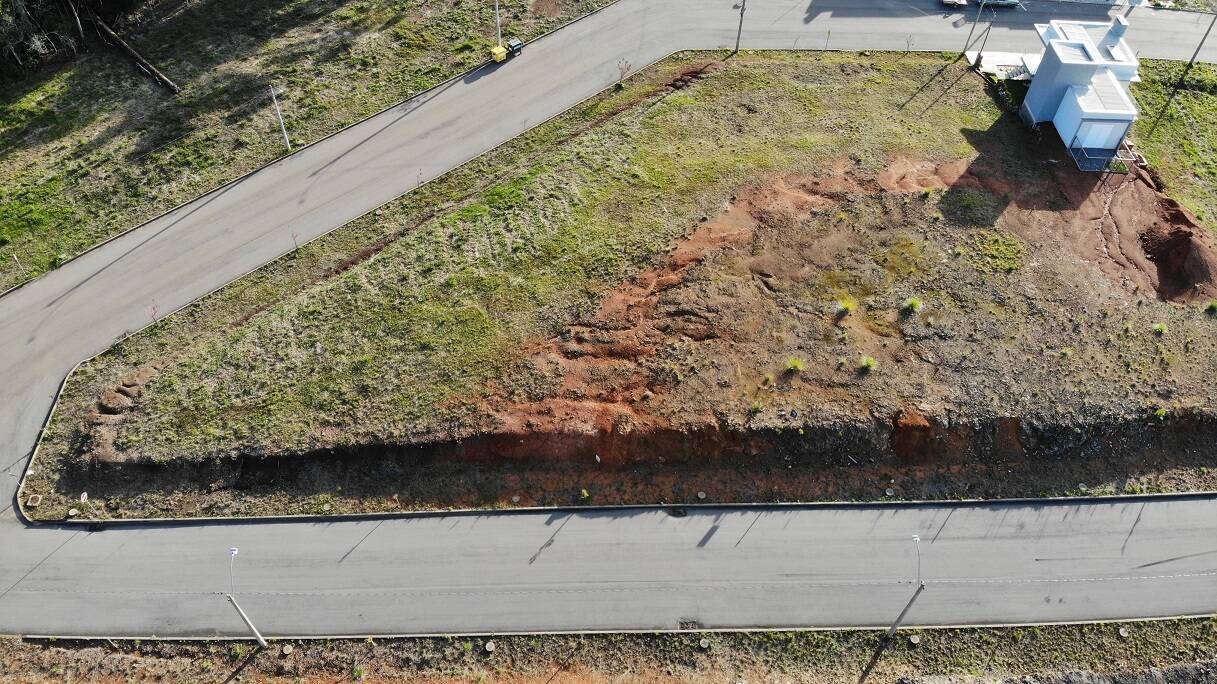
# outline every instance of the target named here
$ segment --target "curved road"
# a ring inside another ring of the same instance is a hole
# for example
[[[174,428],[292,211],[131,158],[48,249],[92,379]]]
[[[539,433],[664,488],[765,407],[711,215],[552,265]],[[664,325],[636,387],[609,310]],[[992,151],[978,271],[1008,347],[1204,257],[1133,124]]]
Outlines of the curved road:
[[[537,42],[506,66],[479,71],[378,115],[118,238],[0,299],[0,529],[0,632],[89,636],[192,636],[245,634],[241,622],[223,597],[228,546],[239,546],[237,598],[268,635],[375,634],[596,629],[660,629],[695,623],[704,627],[875,626],[892,620],[913,588],[911,533],[921,534],[928,588],[908,615],[909,624],[1017,623],[1217,613],[1217,502],[1210,498],[942,506],[699,509],[680,519],[657,510],[439,516],[379,521],[149,525],[90,532],[80,528],[24,527],[12,511],[13,494],[59,383],[73,365],[148,322],[150,311],[168,312],[292,249],[295,239],[310,240],[513,137],[613,83],[622,58],[639,68],[678,50],[728,47],[735,42],[739,15],[731,0],[625,0]],[[743,47],[959,50],[968,30],[966,19],[927,0],[749,0],[742,38]],[[1129,37],[1142,57],[1187,59],[1207,26],[1207,16],[1137,8]],[[1029,2],[1027,11],[1000,11],[986,48],[1035,51],[1040,44],[1030,24],[1053,17],[1105,19],[1107,8],[1086,4]],[[1217,61],[1217,39],[1201,55]]]

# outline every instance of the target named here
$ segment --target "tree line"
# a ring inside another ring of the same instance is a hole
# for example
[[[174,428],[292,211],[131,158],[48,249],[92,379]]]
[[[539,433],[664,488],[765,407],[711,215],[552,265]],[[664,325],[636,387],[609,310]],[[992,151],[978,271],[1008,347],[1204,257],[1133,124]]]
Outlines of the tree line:
[[[93,14],[110,19],[135,4],[133,0],[0,0],[0,76],[15,77],[46,62],[70,57],[85,49],[88,43],[96,41],[97,34],[89,19]]]

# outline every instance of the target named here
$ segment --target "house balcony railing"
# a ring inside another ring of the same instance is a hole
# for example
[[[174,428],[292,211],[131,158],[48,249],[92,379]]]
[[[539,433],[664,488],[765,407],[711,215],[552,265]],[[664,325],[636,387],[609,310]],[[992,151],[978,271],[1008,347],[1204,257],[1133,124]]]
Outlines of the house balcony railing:
[[[1082,146],[1076,135],[1068,148],[1080,171],[1103,172],[1111,170],[1116,162],[1126,164],[1135,160],[1135,156],[1123,140],[1117,148],[1110,149],[1087,147]]]

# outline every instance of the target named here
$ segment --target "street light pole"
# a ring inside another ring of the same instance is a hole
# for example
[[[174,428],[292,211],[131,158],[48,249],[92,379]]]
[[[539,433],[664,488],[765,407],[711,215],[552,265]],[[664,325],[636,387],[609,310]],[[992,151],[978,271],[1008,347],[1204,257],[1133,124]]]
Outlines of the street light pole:
[[[261,648],[266,648],[269,644],[236,600],[234,595],[235,593],[233,577],[233,567],[239,551],[238,547],[230,547],[230,563],[229,568],[230,590],[227,596],[228,599],[238,613],[240,617],[252,633]]]
[[[971,43],[972,37],[979,21],[987,0],[982,0],[978,8],[978,10],[962,51],[966,52]]]
[[[876,650],[862,672],[860,676],[858,684],[864,684],[871,671],[877,663],[883,651],[887,648],[896,632],[917,599],[925,589],[925,584],[919,584],[913,595],[911,597],[904,608],[882,638]]]
[[[292,152],[292,147],[291,143],[280,108],[278,104],[274,87],[273,84],[270,88],[270,93],[272,98],[272,102],[281,127],[281,130],[289,153]]]
[[[737,38],[733,55],[739,52],[742,33],[742,28],[744,19],[744,15],[746,11],[746,0],[741,0],[740,9],[739,25],[737,32]]]
[[[1213,19],[1188,63],[1188,70],[1192,67],[1197,59],[1200,52],[1215,24],[1217,24],[1217,13],[1213,13]]]
[[[235,547],[230,548],[230,561],[229,570],[230,588],[229,595],[230,597],[235,593],[233,577],[233,567],[235,562],[235,558],[238,554],[239,550],[236,546]]]
[[[916,553],[917,564],[916,568],[917,588],[903,609],[881,639],[874,653],[859,677],[858,684],[864,684],[871,671],[877,663],[883,651],[887,648],[899,627],[926,586],[922,579],[921,571],[920,540],[919,535],[913,534],[912,539]]]
[[[499,0],[495,0],[496,33],[497,37],[497,44],[502,47],[503,43],[501,29],[500,7]]]

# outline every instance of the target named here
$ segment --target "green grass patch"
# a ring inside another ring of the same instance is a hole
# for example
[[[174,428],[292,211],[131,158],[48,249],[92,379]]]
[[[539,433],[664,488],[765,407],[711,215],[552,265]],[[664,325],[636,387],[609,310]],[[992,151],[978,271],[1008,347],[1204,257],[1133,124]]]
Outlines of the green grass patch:
[[[1141,111],[1132,136],[1139,151],[1146,156],[1166,187],[1166,192],[1192,211],[1211,229],[1217,224],[1217,66],[1198,62],[1189,70],[1183,62],[1145,61],[1141,67],[1142,82],[1134,84],[1132,90]]]
[[[1026,255],[1026,244],[1016,237],[996,230],[974,230],[969,236],[966,251],[968,261],[979,270],[986,273],[1014,272],[1023,265]]]

